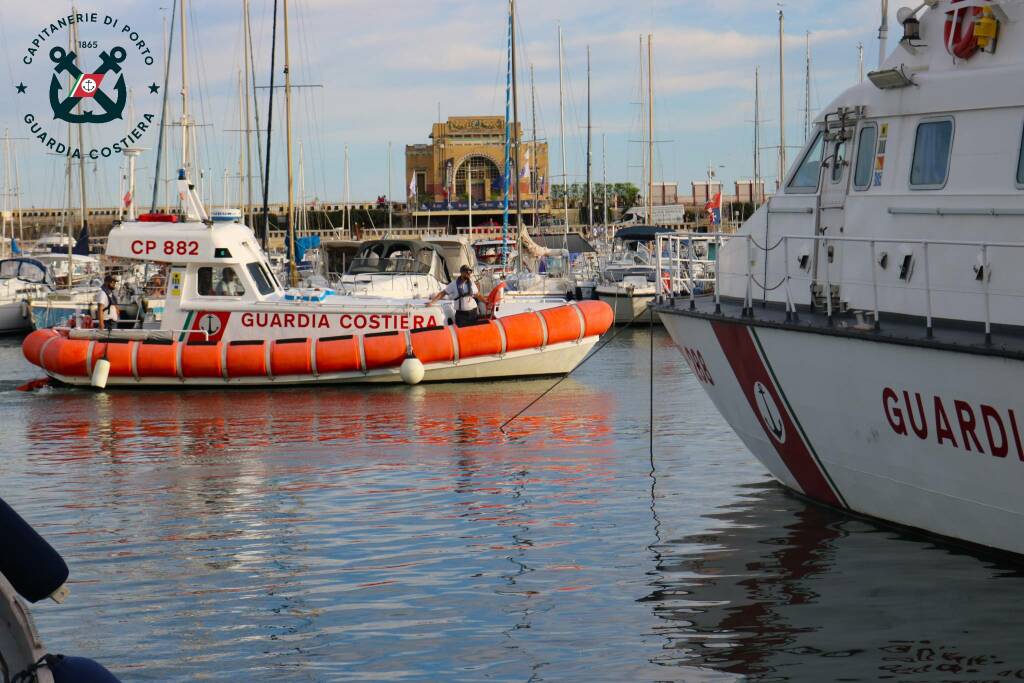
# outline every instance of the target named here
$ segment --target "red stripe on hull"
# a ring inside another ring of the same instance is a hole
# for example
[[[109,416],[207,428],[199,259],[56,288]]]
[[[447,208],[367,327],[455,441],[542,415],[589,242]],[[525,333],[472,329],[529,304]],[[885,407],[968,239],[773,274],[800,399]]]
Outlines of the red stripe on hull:
[[[845,507],[823,474],[782,398],[780,389],[776,386],[771,374],[759,354],[749,328],[743,325],[712,322],[713,329],[727,359],[753,411],[780,457],[806,495],[836,507]]]

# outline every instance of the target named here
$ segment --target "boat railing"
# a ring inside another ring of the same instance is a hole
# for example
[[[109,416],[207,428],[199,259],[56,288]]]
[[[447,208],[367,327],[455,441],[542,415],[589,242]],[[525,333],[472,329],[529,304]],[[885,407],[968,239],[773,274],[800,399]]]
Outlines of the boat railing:
[[[693,233],[663,233],[656,236],[655,252],[653,259],[658,276],[656,280],[658,301],[663,301],[667,298],[675,298],[676,294],[682,292],[689,296],[692,308],[696,308],[695,295],[715,291],[717,300],[720,287],[718,257],[725,242],[737,236],[733,233]]]
[[[856,307],[871,317],[870,328],[880,331],[882,312],[923,317],[927,338],[933,337],[936,303],[940,301],[980,307],[985,343],[992,344],[994,297],[1024,299],[1024,288],[993,287],[993,257],[1024,249],[1024,243],[960,240],[783,235],[772,245],[761,244],[753,236],[719,233],[658,235],[658,301],[676,300],[677,293],[687,291],[677,285],[700,281],[692,277],[698,264],[707,264],[713,271],[715,311],[721,313],[721,282],[727,278],[744,280],[744,302],[742,315],[752,318],[755,288],[765,293],[782,289],[787,321],[795,321],[799,317],[795,293],[802,282],[811,294],[809,308],[813,311],[820,306],[830,326],[841,302],[838,294],[859,288],[870,304]],[[948,251],[967,252],[973,267],[969,275],[974,287],[951,286],[948,276],[936,283],[935,263],[964,263],[950,258]],[[742,240],[746,243],[742,271],[723,270],[721,259],[723,245],[730,240]],[[781,249],[784,266],[781,278],[770,282],[760,280],[757,271],[764,267],[768,252]],[[715,253],[706,259],[696,258],[689,245],[699,240],[715,245]],[[901,291],[900,305],[887,310],[883,304],[883,293]],[[881,282],[880,270],[887,271],[892,260],[897,283]],[[859,249],[867,262],[867,270],[853,268]],[[696,309],[695,292],[691,286],[688,295],[691,309]],[[835,263],[838,248],[843,248],[840,265]],[[918,300],[908,304],[907,292],[915,295]],[[1018,273],[1018,269],[1006,268],[1007,273]],[[959,319],[977,319],[960,314]],[[914,277],[916,267],[923,271]]]

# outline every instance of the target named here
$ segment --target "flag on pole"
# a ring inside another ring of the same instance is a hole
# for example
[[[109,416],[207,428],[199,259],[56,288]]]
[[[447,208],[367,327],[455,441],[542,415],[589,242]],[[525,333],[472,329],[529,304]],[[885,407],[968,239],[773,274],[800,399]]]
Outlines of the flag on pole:
[[[722,213],[723,201],[721,190],[705,204],[705,211],[708,215],[709,223],[711,225],[721,225],[722,221]]]
[[[414,171],[409,186],[409,197],[415,199],[417,196],[417,175]]]
[[[523,165],[520,171],[520,180],[527,179],[530,175],[530,152],[528,148],[524,154],[523,161]]]
[[[123,197],[123,203],[126,208],[130,206],[132,202],[132,196],[130,191],[127,191]]]

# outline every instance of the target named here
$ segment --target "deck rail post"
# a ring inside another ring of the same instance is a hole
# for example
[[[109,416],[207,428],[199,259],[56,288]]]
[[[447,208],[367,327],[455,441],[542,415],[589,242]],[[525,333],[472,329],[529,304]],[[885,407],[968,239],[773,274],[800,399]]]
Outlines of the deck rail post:
[[[924,266],[926,309],[926,335],[929,339],[933,338],[932,301],[930,285],[929,250],[929,244],[926,240],[923,244],[923,256]]]
[[[988,254],[988,244],[982,244],[982,273],[984,296],[985,334],[985,345],[992,345],[991,315],[990,294],[989,280],[990,282],[990,268],[987,256]]]
[[[872,280],[874,331],[880,331],[879,302],[876,265],[877,265],[876,250],[876,242],[872,239],[870,242],[870,255],[869,253],[871,276]]]
[[[833,311],[831,291],[831,283],[830,268],[831,260],[829,251],[830,247],[828,238],[823,238],[823,242],[825,263],[825,286],[826,308],[827,321],[829,326],[833,326]]]
[[[716,250],[714,261],[715,267],[715,311],[716,315],[721,315],[721,307],[720,290],[721,292],[720,282],[721,262],[720,264],[721,254],[721,239],[717,234],[715,238]]]

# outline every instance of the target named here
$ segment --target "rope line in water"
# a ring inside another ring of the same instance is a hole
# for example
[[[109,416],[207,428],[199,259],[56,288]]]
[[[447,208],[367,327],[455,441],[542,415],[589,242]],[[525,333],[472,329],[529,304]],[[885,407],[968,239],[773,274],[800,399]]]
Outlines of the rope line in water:
[[[568,373],[560,378],[550,387],[543,392],[526,406],[502,424],[498,429],[504,434],[507,426],[522,415],[558,386],[566,379],[587,362],[594,357],[610,343],[623,331],[647,311],[641,311],[606,340],[572,370]],[[651,311],[652,321],[653,319],[653,308],[647,308]]]

